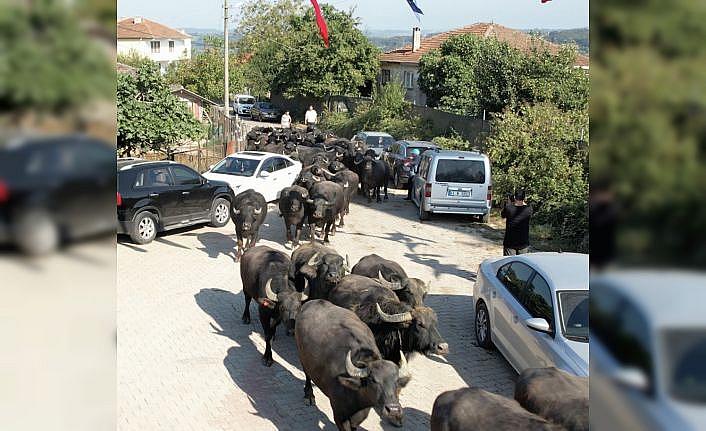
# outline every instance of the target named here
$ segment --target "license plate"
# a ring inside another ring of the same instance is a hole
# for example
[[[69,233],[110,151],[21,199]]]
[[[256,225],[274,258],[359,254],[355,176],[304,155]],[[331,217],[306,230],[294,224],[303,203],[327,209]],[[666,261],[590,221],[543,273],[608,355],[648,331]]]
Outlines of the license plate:
[[[451,197],[470,197],[471,193],[469,192],[471,191],[447,190],[447,195]]]

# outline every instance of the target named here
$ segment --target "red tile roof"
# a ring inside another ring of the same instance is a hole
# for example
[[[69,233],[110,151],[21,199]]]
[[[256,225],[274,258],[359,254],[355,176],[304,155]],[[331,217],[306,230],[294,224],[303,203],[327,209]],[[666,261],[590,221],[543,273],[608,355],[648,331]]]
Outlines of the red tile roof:
[[[191,36],[183,32],[144,18],[134,17],[129,17],[118,20],[117,25],[117,39],[184,39],[191,38]]]
[[[415,52],[412,51],[412,45],[408,45],[402,48],[387,52],[380,55],[380,61],[386,62],[409,63],[417,64],[423,55],[439,47],[447,40],[453,36],[468,34],[472,34],[483,38],[494,37],[524,52],[529,52],[532,47],[544,47],[552,53],[557,53],[561,46],[533,36],[521,31],[508,28],[501,25],[489,23],[477,23],[465,27],[441,33],[422,39],[420,49]],[[589,59],[586,55],[578,54],[575,65],[581,67],[589,67]]]

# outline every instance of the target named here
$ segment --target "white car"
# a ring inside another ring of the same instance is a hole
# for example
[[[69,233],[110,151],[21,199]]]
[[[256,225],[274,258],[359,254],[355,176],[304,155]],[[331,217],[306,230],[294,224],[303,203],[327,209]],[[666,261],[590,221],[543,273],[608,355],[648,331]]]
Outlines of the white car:
[[[293,185],[301,171],[302,167],[301,163],[281,154],[250,151],[243,151],[229,155],[209,168],[203,175],[206,179],[222,181],[228,183],[236,195],[249,189],[253,189],[262,194],[267,202],[275,201],[279,198],[279,194],[282,189]]]
[[[487,259],[479,267],[473,291],[475,312],[475,332],[478,343],[485,348],[496,347],[518,373],[528,368],[539,368],[553,366],[578,376],[588,376],[589,348],[589,258],[587,254],[567,253],[533,253],[516,256]]]

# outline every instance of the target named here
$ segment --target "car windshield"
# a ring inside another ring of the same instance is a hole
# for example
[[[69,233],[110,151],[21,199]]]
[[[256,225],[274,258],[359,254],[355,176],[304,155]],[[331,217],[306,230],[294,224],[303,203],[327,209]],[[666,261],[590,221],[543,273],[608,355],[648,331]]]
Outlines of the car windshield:
[[[259,160],[234,157],[227,157],[213,167],[211,171],[213,173],[224,174],[249,177],[254,175],[260,161]]]
[[[263,102],[262,102],[259,104],[260,108],[267,109],[272,109],[273,107],[271,103]]]
[[[558,294],[558,301],[561,313],[562,325],[562,331],[565,337],[577,341],[588,342],[589,330],[589,295],[588,291],[560,291]]]
[[[369,148],[375,147],[376,148],[385,148],[394,143],[394,139],[389,136],[368,136],[366,139],[366,143]]]
[[[706,369],[703,365],[706,358],[706,332],[702,329],[674,329],[662,331],[662,339],[664,343],[667,371],[667,385],[672,396],[682,401],[699,404],[706,404]]]
[[[450,159],[440,159],[437,163],[435,180],[438,182],[467,183],[484,184],[486,175],[484,161],[476,160]]]
[[[238,98],[238,103],[241,104],[253,104],[255,103],[255,99],[252,97],[242,97]]]

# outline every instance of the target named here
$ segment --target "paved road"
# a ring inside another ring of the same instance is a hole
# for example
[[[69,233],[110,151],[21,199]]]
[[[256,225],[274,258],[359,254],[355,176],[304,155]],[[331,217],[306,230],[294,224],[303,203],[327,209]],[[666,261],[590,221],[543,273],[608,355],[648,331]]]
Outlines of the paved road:
[[[118,245],[118,421],[120,430],[335,430],[328,399],[316,388],[316,407],[305,406],[303,402],[303,379],[293,338],[279,332],[273,346],[275,363],[271,368],[262,367],[260,358],[265,346],[258,320],[247,326],[240,322],[244,304],[238,264],[234,262],[235,234],[232,224],[220,229],[205,227],[187,229],[161,236],[147,246],[136,246],[123,237]],[[432,291],[426,302],[438,312],[441,332],[449,343],[451,352],[446,359],[418,356],[410,361],[414,378],[401,394],[401,402],[405,409],[405,430],[428,430],[430,412],[436,396],[443,391],[470,385],[511,396],[516,375],[498,352],[488,352],[476,346],[473,333],[472,288],[478,265],[484,258],[502,253],[494,229],[456,217],[439,217],[431,222],[419,223],[414,205],[402,200],[401,191],[395,191],[388,202],[368,204],[360,201],[354,202],[344,228],[332,238],[332,245],[342,254],[348,254],[352,264],[364,255],[375,253],[399,261],[411,276],[432,280]],[[259,242],[285,251],[282,222],[272,205]],[[372,412],[360,429],[369,430],[393,429]]]

